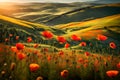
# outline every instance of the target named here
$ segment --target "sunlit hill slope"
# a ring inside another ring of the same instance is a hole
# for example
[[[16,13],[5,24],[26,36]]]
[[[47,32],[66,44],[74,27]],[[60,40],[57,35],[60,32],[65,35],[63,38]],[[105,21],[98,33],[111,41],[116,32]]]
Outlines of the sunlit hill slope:
[[[109,36],[119,39],[118,34],[120,34],[120,14],[117,15],[109,16],[108,17],[100,18],[92,20],[80,22],[74,22],[66,24],[61,25],[57,25],[56,28],[65,30],[65,31],[68,33],[63,36],[67,37],[71,36],[71,34],[76,34],[80,36],[86,37],[87,38],[94,37],[98,34],[107,34],[105,35]],[[117,34],[118,36],[115,35]]]
[[[0,42],[2,42],[6,39],[4,38],[8,38],[9,36],[9,34],[14,34],[14,36],[21,36],[20,39],[20,40],[25,41],[26,41],[26,37],[30,37],[29,36],[33,38],[33,41],[35,39],[39,41],[44,39],[42,35],[41,37],[41,32],[46,30],[50,31],[54,34],[56,34],[54,36],[58,34],[60,34],[64,33],[64,31],[58,30],[53,28],[48,27],[50,26],[44,26],[46,25],[30,22],[26,21],[13,18],[1,15],[0,16],[0,34],[4,34],[5,32],[5,35],[1,35],[0,37],[2,38]],[[57,32],[59,31],[59,33]]]

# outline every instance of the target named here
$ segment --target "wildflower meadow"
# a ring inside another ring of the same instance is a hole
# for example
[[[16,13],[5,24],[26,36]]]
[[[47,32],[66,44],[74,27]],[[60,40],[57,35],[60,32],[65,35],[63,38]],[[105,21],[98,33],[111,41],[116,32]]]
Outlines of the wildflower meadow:
[[[64,47],[55,49],[52,45],[48,46],[41,46],[44,44],[36,43],[35,43],[31,36],[26,37],[26,41],[22,42],[19,41],[20,37],[23,37],[21,36],[14,36],[14,34],[8,34],[9,37],[4,39],[4,41],[0,45],[0,71],[1,72],[0,76],[0,80],[119,80],[120,78],[120,56],[119,49],[120,49],[115,42],[109,42],[107,47],[104,48],[107,48],[99,51],[99,54],[97,51],[96,53],[94,48],[88,48],[90,47],[97,46],[100,44],[97,42],[105,42],[105,41],[110,38],[102,34],[97,35],[95,39],[97,41],[92,43],[90,41],[89,43],[84,40],[80,37],[74,34],[72,34],[70,38],[71,42],[71,43],[63,36],[56,36],[55,41],[56,39],[57,44],[64,45],[62,46]],[[53,33],[49,31],[44,31],[40,34],[47,40],[46,45],[47,43],[49,44],[53,37]],[[80,44],[76,44],[80,47],[78,49],[70,47],[72,42],[77,42]],[[109,50],[108,53],[103,50]],[[15,39],[12,41],[11,37]],[[31,44],[30,45],[30,46],[27,45]]]

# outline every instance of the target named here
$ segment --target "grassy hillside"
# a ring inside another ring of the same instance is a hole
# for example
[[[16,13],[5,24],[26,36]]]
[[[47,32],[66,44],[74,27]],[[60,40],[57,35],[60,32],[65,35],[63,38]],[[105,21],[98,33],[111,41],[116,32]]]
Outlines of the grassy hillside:
[[[1,5],[7,6],[6,7],[6,8],[4,8],[0,7],[0,10],[2,14],[3,14],[17,18],[23,19],[28,21],[37,22],[41,23],[42,22],[44,23],[58,16],[71,11],[77,9],[86,7],[95,5],[99,5],[98,4],[92,3],[68,3],[70,4],[64,3],[33,3],[19,4],[15,3],[14,5],[10,5],[9,4],[9,9],[7,9],[7,7],[8,5],[4,4]]]
[[[73,34],[76,34],[80,36],[87,37],[87,38],[89,37],[93,38],[91,37],[96,37],[97,34],[106,34],[107,36],[111,36],[112,34],[112,37],[120,38],[117,36],[116,35],[116,34],[120,34],[119,30],[120,31],[119,25],[120,27],[120,14],[117,15],[109,16],[108,17],[100,18],[94,20],[79,22],[75,22],[74,24],[74,22],[62,25],[59,25],[55,27],[61,29],[66,30],[66,32],[69,32],[63,36],[68,37],[70,37],[72,33]],[[114,34],[112,33],[110,32],[114,32]]]
[[[104,49],[110,45],[107,45],[111,42],[115,42],[117,45],[119,49],[120,44],[119,46],[120,42],[119,43],[120,39],[120,14],[116,14],[118,15],[107,16],[109,17],[100,18],[92,20],[80,22],[74,22],[66,24],[57,25],[56,28],[59,29],[63,30],[67,33],[63,35],[68,41],[70,43],[72,48],[78,49],[89,50],[93,49],[97,52],[101,52],[102,49]],[[98,34],[102,34],[108,37],[108,39],[107,40],[102,42],[103,41],[97,41],[97,39],[96,39]],[[79,36],[83,39],[80,41],[76,42],[71,41],[71,35],[73,35],[74,34]],[[95,45],[91,47],[88,45],[86,46],[88,47],[85,47],[81,48],[78,44],[82,41],[84,41],[88,44],[93,43],[91,44]],[[108,52],[110,51],[106,49],[105,51]]]
[[[103,4],[87,3],[29,3],[25,4],[20,4],[8,5],[10,6],[6,5],[3,5],[7,8],[2,7],[0,7],[0,11],[1,11],[0,13],[3,14],[13,17],[25,20],[39,23],[43,23],[49,25],[53,25],[64,24],[72,22],[76,22],[92,20],[95,19],[109,16],[113,15],[118,14],[120,13],[120,3],[112,4]],[[10,8],[8,9],[7,7],[8,7]]]
[[[31,37],[33,39],[32,43],[39,43],[48,45],[48,43],[46,39],[42,36],[41,32],[46,31],[46,30],[52,32],[53,34],[53,38],[49,43],[50,46],[51,42],[53,42],[57,35],[61,35],[65,33],[63,30],[58,29],[49,27],[50,26],[46,26],[42,24],[35,23],[22,20],[9,17],[8,16],[0,15],[0,34],[3,34],[1,35],[0,36],[0,42],[4,42],[7,38],[9,40],[10,38],[10,41],[13,41],[8,44],[19,42],[18,41],[19,41],[22,42],[26,43],[27,41],[27,37]],[[20,37],[19,40],[17,41],[15,40],[16,38],[16,36],[19,36]],[[9,35],[12,34],[13,36],[11,39]]]
[[[53,17],[57,15],[59,15],[63,13],[71,10],[77,8],[77,6],[69,4],[59,3],[30,3],[32,4],[24,5],[20,5],[21,11],[17,13],[14,14],[15,17],[27,20],[29,19],[31,21],[36,21],[38,22],[43,21],[47,16],[47,19],[51,17]]]
[[[26,27],[31,28],[35,27],[34,26],[48,29],[48,27],[44,25],[30,22],[22,20],[16,19],[9,17],[1,15],[0,14],[0,19],[6,21],[11,22],[11,23],[20,25]]]
[[[76,22],[80,21],[78,22],[83,21],[90,20],[104,17],[113,15],[118,14],[120,13],[120,6],[117,4],[112,5],[114,4],[112,4],[108,4],[110,5],[103,5],[88,7],[76,9],[66,13],[60,15],[47,21],[46,23],[49,24],[54,24],[55,25],[60,24],[64,24],[72,22]]]
[[[49,30],[50,31],[54,34],[54,38],[56,38],[57,35],[61,35],[65,37],[68,41],[72,34],[75,34],[85,39],[92,39],[96,37],[98,33],[99,34],[103,34],[112,38],[111,40],[120,40],[120,31],[119,33],[120,27],[119,29],[120,21],[120,15],[118,14],[119,15],[107,16],[109,17],[99,18],[94,20],[79,22],[75,22],[74,24],[74,22],[62,25],[63,24],[59,25],[58,25],[53,28],[54,27],[49,27],[41,24],[35,23],[30,22],[17,19],[11,18],[6,16],[0,15],[0,21],[1,29],[0,29],[2,33],[0,34],[5,33],[5,35],[3,39],[7,38],[10,33],[11,35],[11,33],[15,35],[16,36],[22,36],[21,39],[22,41],[26,41],[26,38],[30,36],[35,40],[38,42],[40,42],[40,40],[44,40],[44,39],[41,35],[40,33],[45,30]]]
[[[0,16],[0,30],[1,32],[0,33],[4,35],[1,35],[0,37],[2,38],[0,42],[4,41],[6,39],[4,38],[9,38],[9,34],[15,34],[13,35],[15,39],[15,36],[20,36],[20,40],[22,41],[26,41],[26,38],[30,36],[31,38],[32,36],[33,40],[35,39],[39,41],[41,39],[42,39],[41,35],[41,31],[47,30],[52,31],[54,31],[52,29],[47,26],[40,24],[30,22],[26,21],[13,18],[1,15]]]
[[[6,38],[10,37],[8,35],[12,33],[15,36],[21,36],[20,40],[24,42],[25,40],[26,42],[26,38],[30,36],[32,37],[34,41],[32,42],[36,42],[44,44],[48,44],[48,45],[54,42],[55,42],[56,45],[53,46],[62,47],[65,45],[63,44],[58,44],[57,46],[58,41],[56,40],[56,36],[60,35],[65,37],[67,40],[71,45],[72,46],[74,46],[70,38],[72,34],[75,34],[81,37],[82,37],[83,40],[87,40],[87,41],[91,40],[96,39],[97,34],[103,34],[109,37],[110,37],[109,41],[114,41],[118,43],[119,43],[120,37],[119,38],[120,32],[119,33],[120,27],[120,19],[119,4],[111,4],[99,5],[89,4],[91,5],[85,4],[85,6],[78,7],[79,3],[72,3],[68,5],[64,4],[53,4],[57,6],[56,7],[51,4],[45,4],[41,3],[41,7],[40,9],[39,4],[36,3],[32,4],[34,3],[26,5],[23,4],[22,6],[22,10],[18,13],[14,13],[14,17],[19,16],[20,19],[15,18],[11,17],[0,15],[0,18],[1,34],[5,32],[4,36],[1,35],[2,39],[3,37],[2,42]],[[48,42],[41,36],[41,32],[46,30],[53,32],[54,38]],[[35,23],[35,22],[39,21],[39,23],[42,19],[46,24],[49,24],[50,22],[50,26],[47,26],[43,24]],[[26,18],[26,20],[22,20],[21,17],[26,15],[28,16],[28,17],[29,19]],[[46,12],[53,9],[57,9],[57,11],[50,12]],[[43,13],[39,11],[37,14],[36,10],[43,10]],[[33,13],[36,17],[37,18],[30,16],[33,15]],[[57,22],[61,22],[57,24],[59,24],[60,25],[56,25],[56,23]],[[33,8],[30,10],[25,10],[30,8]],[[28,12],[32,15],[27,15]],[[54,16],[50,16],[52,13],[52,15],[57,14]],[[64,10],[67,8],[68,12]],[[58,6],[58,5],[63,5],[59,7]],[[60,13],[61,12],[62,12],[65,11],[64,13]],[[45,15],[44,18],[42,15]],[[32,20],[33,21],[28,21],[28,20]],[[76,6],[75,8],[75,4],[77,4]],[[55,26],[51,26],[51,25],[55,25]],[[35,11],[33,10],[32,9],[35,9]],[[43,14],[41,15],[40,15],[38,14]],[[60,14],[58,14],[59,12]],[[62,10],[64,11],[61,11]],[[24,13],[21,13],[22,12]],[[58,20],[59,19],[61,20]]]

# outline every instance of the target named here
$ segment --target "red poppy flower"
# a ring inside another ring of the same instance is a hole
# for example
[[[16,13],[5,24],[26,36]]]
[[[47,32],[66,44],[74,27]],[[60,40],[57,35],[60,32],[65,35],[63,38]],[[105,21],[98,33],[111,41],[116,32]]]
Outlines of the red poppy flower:
[[[110,42],[109,44],[110,48],[115,49],[116,48],[116,44],[114,42]]]
[[[80,41],[82,39],[76,35],[72,35],[71,38],[72,40],[76,41]]]
[[[66,39],[62,36],[58,36],[57,39],[60,43],[65,43],[66,41]]]
[[[70,44],[68,43],[66,43],[64,47],[66,48],[70,47]]]
[[[90,53],[88,52],[83,53],[87,56],[90,56]]]
[[[4,51],[3,50],[3,48],[0,48],[0,52]]]
[[[49,62],[51,60],[51,56],[48,56],[47,59]]]
[[[88,63],[90,61],[86,59],[85,61],[84,59],[84,63]]]
[[[64,78],[68,76],[68,70],[63,70],[61,73],[61,77],[65,77]]]
[[[99,60],[95,60],[94,62],[94,66],[97,67],[100,65]]]
[[[118,75],[119,71],[115,70],[110,70],[106,72],[107,76],[111,78],[112,78]]]
[[[35,52],[34,50],[34,54],[38,54],[38,53],[37,49]]]
[[[34,63],[33,63],[29,65],[29,68],[31,72],[33,72],[37,71],[40,67],[38,64]]]
[[[64,55],[64,52],[61,50],[59,53],[59,55]]]
[[[50,39],[54,36],[53,35],[50,31],[44,31],[42,32],[42,36],[43,36],[48,39]]]
[[[21,60],[25,59],[26,55],[23,53],[18,53],[17,55],[19,60]]]
[[[19,50],[23,50],[25,46],[23,46],[25,45],[21,43],[17,43],[16,46],[17,49]]]
[[[119,70],[120,68],[120,62],[116,65]]]
[[[11,49],[12,52],[18,52],[18,49],[17,48],[12,46]]]
[[[27,42],[31,42],[32,40],[31,36],[30,38],[29,36],[27,39]]]
[[[101,34],[98,34],[97,36],[97,40],[103,41],[107,40],[107,37]]]
[[[86,42],[82,42],[78,45],[82,46],[86,46]]]
[[[38,44],[34,44],[34,48],[37,48],[38,46]]]
[[[79,62],[81,63],[85,60],[83,58],[79,58],[78,61]]]
[[[48,52],[48,48],[44,48],[44,50],[43,48],[44,52]]]

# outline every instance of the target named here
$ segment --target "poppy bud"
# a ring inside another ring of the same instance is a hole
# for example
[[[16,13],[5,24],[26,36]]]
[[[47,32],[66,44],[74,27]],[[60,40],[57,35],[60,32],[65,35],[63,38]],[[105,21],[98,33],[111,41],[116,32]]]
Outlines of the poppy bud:
[[[27,42],[31,42],[32,40],[31,36],[30,38],[29,36],[27,39]]]
[[[14,70],[16,65],[14,62],[12,62],[10,68],[10,70]]]
[[[61,77],[65,77],[64,78],[68,76],[68,70],[63,70],[61,73]]]
[[[82,42],[78,45],[82,46],[86,46],[86,42]]]
[[[119,70],[120,68],[120,62],[116,65]]]
[[[4,76],[6,72],[5,71],[1,71],[2,76]]]
[[[42,80],[44,79],[40,76],[35,79],[37,80]]]
[[[40,66],[37,64],[33,63],[29,65],[30,71],[33,72],[37,71],[38,70]]]

